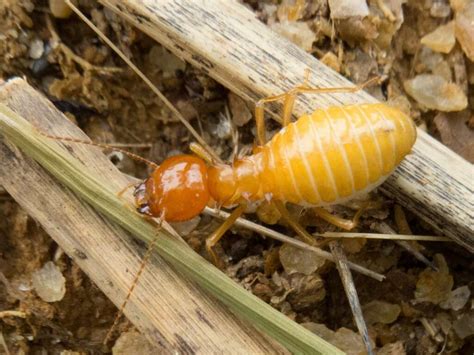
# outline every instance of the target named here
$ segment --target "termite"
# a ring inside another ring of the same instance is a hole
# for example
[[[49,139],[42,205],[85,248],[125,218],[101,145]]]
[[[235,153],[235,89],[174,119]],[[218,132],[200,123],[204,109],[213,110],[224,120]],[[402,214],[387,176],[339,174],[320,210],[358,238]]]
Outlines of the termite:
[[[313,208],[318,215],[341,228],[352,229],[357,223],[359,212],[351,222],[329,214],[320,207],[342,203],[376,188],[388,177],[411,150],[416,138],[416,128],[412,119],[399,110],[381,103],[352,105],[317,109],[298,118],[294,123],[291,119],[296,96],[300,94],[353,93],[373,83],[375,78],[355,87],[323,88],[311,88],[305,79],[305,83],[281,94],[261,99],[256,103],[255,114],[257,133],[257,146],[253,154],[236,160],[231,164],[224,164],[214,157],[203,147],[197,144],[190,146],[195,155],[178,155],[164,160],[149,177],[135,188],[134,194],[137,210],[142,214],[170,222],[186,221],[200,214],[208,204],[234,209],[226,221],[206,239],[206,248],[216,264],[219,260],[213,249],[225,233],[244,212],[264,202],[273,203],[282,216],[303,238],[312,240],[300,225],[292,219],[285,207],[286,202]],[[268,143],[265,138],[264,104],[283,100],[283,127]],[[126,300],[119,311],[125,307]]]
[[[309,72],[307,69],[304,84],[281,94],[264,98],[256,102],[255,115],[257,134],[257,145],[254,154],[235,160],[231,165],[223,163],[213,152],[186,120],[180,119],[200,143],[190,146],[195,155],[182,155],[168,158],[159,166],[150,162],[151,166],[156,167],[150,177],[136,187],[134,194],[138,211],[146,215],[160,218],[169,222],[186,221],[200,214],[210,202],[220,207],[235,208],[227,220],[206,241],[206,248],[216,261],[212,248],[238,217],[249,207],[253,207],[264,201],[274,203],[282,215],[305,239],[309,239],[299,226],[291,221],[284,205],[288,202],[306,207],[313,207],[318,215],[341,228],[351,229],[356,225],[358,213],[352,222],[336,218],[320,207],[339,204],[372,190],[381,184],[394,170],[411,149],[416,139],[416,127],[412,119],[396,108],[380,103],[333,107],[318,109],[291,122],[293,109],[298,94],[354,93],[376,82],[379,78],[373,78],[362,84],[352,87],[326,88],[313,88],[308,85]],[[132,62],[86,17],[70,1],[66,0],[67,4],[112,48],[180,118],[179,112]],[[269,102],[283,101],[282,129],[267,143],[263,106]]]
[[[412,119],[397,109],[381,103],[344,106],[318,109],[291,122],[291,114],[296,95],[303,93],[354,92],[371,83],[373,80],[359,86],[336,88],[311,88],[303,84],[283,94],[262,99],[257,103],[255,113],[259,143],[254,154],[237,159],[231,164],[216,163],[197,146],[190,147],[197,155],[179,155],[167,159],[133,192],[139,212],[173,222],[188,220],[200,214],[211,201],[226,208],[235,208],[229,217],[206,241],[207,251],[216,259],[212,249],[226,231],[247,208],[265,202],[275,202],[279,210],[287,203],[316,208],[342,203],[376,188],[387,178],[410,151],[416,139],[416,128]],[[269,141],[265,143],[264,113],[263,104],[284,99],[283,128]],[[318,213],[337,226],[347,229],[347,223],[343,220],[330,216],[319,209]]]

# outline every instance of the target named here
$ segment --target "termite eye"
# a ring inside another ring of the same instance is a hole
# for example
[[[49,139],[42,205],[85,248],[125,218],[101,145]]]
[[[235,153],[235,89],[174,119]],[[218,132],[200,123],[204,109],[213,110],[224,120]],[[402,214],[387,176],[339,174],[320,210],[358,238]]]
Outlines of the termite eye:
[[[150,215],[151,213],[150,208],[148,204],[140,204],[142,205],[138,206],[137,211],[142,214]]]

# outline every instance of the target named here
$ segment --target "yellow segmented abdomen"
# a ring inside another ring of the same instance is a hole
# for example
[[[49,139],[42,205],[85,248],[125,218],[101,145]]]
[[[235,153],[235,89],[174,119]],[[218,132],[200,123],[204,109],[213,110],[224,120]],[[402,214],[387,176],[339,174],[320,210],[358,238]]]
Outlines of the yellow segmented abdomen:
[[[416,128],[412,120],[399,110],[383,104],[363,104],[316,110],[312,114],[303,116],[293,123],[284,128],[269,142],[262,148],[259,166],[263,194],[268,194],[277,199],[303,205],[320,205],[336,203],[377,186],[387,177],[410,151],[416,139]]]

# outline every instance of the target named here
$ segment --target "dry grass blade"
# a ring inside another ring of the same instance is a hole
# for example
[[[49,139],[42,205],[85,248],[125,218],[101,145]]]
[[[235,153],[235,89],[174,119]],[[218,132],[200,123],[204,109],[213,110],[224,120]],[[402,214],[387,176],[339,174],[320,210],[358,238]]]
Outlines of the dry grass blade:
[[[168,262],[181,272],[193,280],[229,307],[232,311],[281,343],[291,351],[301,353],[341,353],[340,351],[301,326],[294,322],[242,288],[181,242],[172,237],[167,233],[160,231],[160,237],[156,244],[156,251]],[[78,161],[71,156],[56,143],[38,134],[28,122],[1,103],[0,108],[0,130],[5,137],[40,164],[66,186],[112,221],[120,225],[141,240],[149,243],[157,232],[155,227],[144,220],[141,216],[127,208],[114,192],[109,190],[108,185],[92,174]]]
[[[438,236],[418,235],[395,234],[379,233],[365,233],[343,232],[327,232],[323,233],[313,233],[313,236],[319,237],[330,238],[346,238],[348,239],[353,238],[380,239],[398,241],[406,240],[409,241],[421,241],[444,242],[453,242],[450,238]]]

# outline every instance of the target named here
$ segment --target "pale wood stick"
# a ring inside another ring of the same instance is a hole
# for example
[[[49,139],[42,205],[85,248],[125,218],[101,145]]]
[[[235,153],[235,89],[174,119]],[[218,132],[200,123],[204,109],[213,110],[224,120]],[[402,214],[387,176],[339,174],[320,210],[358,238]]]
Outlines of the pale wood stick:
[[[0,137],[0,183],[29,214],[42,225],[45,230],[116,305],[120,305],[124,299],[139,267],[145,248],[139,246],[121,229],[108,222],[84,202],[79,199],[42,169],[35,161],[22,155],[19,151],[4,144]],[[124,313],[158,349],[160,353],[180,352],[217,353],[238,349],[244,353],[285,353],[285,350],[249,325],[239,321],[215,300],[205,294],[192,283],[171,269],[168,264],[155,254],[145,269]],[[0,87],[0,102],[31,121],[35,126],[51,134],[80,138],[88,138],[71,123],[47,100],[22,80],[16,78]],[[79,159],[89,168],[108,181],[111,189],[118,191],[127,184],[127,180],[105,157],[96,147],[73,144],[64,144],[73,155]]]
[[[329,87],[352,86],[350,82],[268,28],[257,19],[254,14],[236,1],[222,0],[99,0],[104,5],[116,12],[162,44],[178,56],[196,66],[240,96],[254,102],[263,97],[278,94],[302,83],[307,69],[311,70],[312,74],[309,82],[310,86]],[[397,200],[403,206],[411,210],[441,233],[451,238],[468,249],[474,252],[474,169],[469,163],[424,132],[419,130],[418,139],[413,151],[381,188],[383,192]],[[358,103],[373,103],[377,101],[365,92],[351,94],[307,95],[298,100],[294,111],[298,115],[309,112],[317,108]]]

